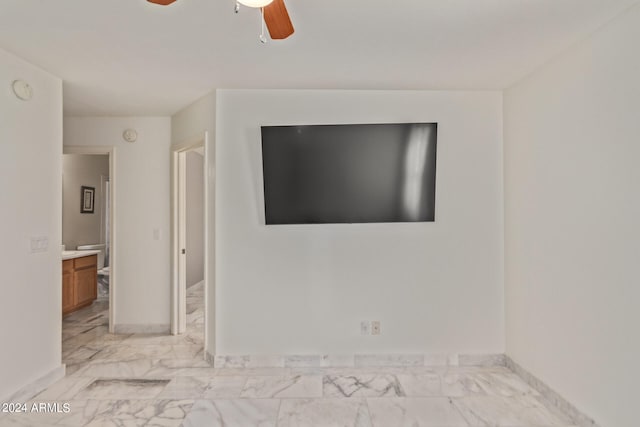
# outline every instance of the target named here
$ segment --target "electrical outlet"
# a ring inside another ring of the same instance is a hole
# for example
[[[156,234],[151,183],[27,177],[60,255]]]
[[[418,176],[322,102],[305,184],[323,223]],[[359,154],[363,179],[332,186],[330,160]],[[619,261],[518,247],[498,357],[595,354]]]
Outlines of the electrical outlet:
[[[360,331],[361,329],[361,335],[370,335],[371,333],[371,325],[369,321],[362,321]]]
[[[374,335],[380,335],[381,331],[380,330],[380,321],[372,321],[371,324],[371,334]]]

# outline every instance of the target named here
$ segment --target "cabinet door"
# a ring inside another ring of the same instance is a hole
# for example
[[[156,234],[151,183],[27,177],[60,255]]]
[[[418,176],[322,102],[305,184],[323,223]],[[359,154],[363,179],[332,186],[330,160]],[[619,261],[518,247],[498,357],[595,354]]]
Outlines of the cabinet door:
[[[74,279],[76,287],[76,305],[80,305],[94,301],[97,290],[97,269],[95,267],[74,271]]]
[[[73,273],[69,272],[64,272],[62,278],[62,310],[63,314],[70,312],[75,306],[74,298],[74,294]]]

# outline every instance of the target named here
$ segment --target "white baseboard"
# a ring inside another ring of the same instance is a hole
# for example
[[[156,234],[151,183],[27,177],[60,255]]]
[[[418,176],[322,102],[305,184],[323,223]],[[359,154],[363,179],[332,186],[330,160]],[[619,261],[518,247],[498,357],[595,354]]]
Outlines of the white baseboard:
[[[114,327],[114,334],[155,334],[170,333],[170,324],[115,324]]]
[[[1,401],[6,402],[18,402],[23,403],[31,399],[59,380],[65,376],[66,369],[66,365],[63,364],[43,376],[22,388],[8,398]]]
[[[572,404],[542,381],[519,365],[508,356],[505,356],[506,366],[516,374],[531,387],[540,393],[545,400],[571,418],[572,422],[576,425],[582,427],[600,427],[595,421],[579,410]]]
[[[393,367],[444,366],[505,366],[504,354],[357,354],[335,355],[213,355],[206,353],[206,360],[216,368],[266,368],[270,367],[291,368],[324,367]]]
[[[493,366],[504,366],[511,370],[530,386],[541,394],[546,401],[571,418],[572,422],[578,427],[600,427],[595,421],[580,411],[563,397],[504,354],[399,354],[391,355],[387,354],[377,355],[364,354],[338,355],[214,355],[205,351],[205,358],[207,362],[216,368],[302,368],[325,367],[371,367],[464,366],[480,366],[484,367]]]
[[[210,353],[207,351],[205,351],[205,360],[212,366],[214,366],[215,356]]]

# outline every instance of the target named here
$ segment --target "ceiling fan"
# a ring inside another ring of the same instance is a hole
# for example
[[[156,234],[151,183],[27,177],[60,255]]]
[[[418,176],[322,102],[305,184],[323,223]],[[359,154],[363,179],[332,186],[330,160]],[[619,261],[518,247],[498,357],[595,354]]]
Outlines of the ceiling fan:
[[[272,40],[278,40],[288,38],[294,31],[294,29],[284,2],[284,0],[237,0],[239,3],[252,8],[261,8],[263,13],[263,17]],[[177,0],[146,0],[152,3],[164,6],[171,4]]]

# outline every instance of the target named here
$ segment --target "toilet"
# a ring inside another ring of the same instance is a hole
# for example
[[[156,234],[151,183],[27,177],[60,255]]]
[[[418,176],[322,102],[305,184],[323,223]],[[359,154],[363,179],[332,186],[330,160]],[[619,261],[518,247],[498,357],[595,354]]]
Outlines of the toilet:
[[[109,295],[109,275],[110,271],[109,266],[105,266],[105,259],[108,265],[108,259],[105,252],[106,248],[106,244],[91,244],[89,245],[81,245],[77,246],[77,251],[88,250],[97,250],[101,251],[97,255],[98,281],[98,299],[107,299]]]

